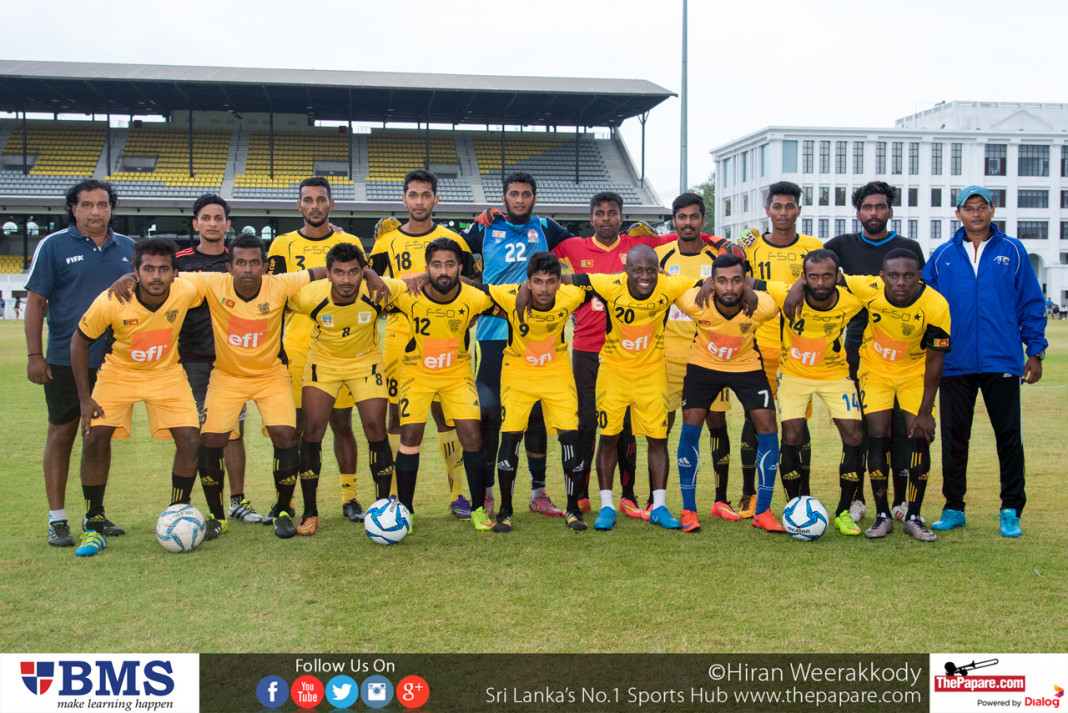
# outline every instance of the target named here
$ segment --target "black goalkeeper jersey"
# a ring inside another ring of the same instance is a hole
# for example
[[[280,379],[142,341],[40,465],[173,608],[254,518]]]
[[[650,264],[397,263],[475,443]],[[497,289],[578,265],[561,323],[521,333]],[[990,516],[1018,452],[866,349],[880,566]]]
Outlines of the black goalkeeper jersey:
[[[184,362],[213,362],[215,358],[214,340],[209,309],[206,302],[197,307],[189,310],[179,335],[178,344],[180,359]],[[229,257],[227,248],[221,255],[204,255],[195,246],[181,250],[177,254],[178,272],[227,272]]]

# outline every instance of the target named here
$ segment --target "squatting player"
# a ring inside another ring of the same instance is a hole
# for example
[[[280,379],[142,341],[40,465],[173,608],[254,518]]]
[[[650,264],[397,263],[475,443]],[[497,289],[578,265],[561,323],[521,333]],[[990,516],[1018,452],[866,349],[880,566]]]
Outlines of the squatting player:
[[[445,417],[454,423],[463,449],[463,462],[471,495],[471,521],[477,531],[490,531],[494,523],[484,509],[488,479],[488,469],[482,446],[479,399],[470,364],[469,325],[476,316],[493,312],[496,308],[490,297],[478,289],[459,282],[463,249],[450,238],[437,238],[425,248],[428,281],[415,296],[406,292],[396,297],[392,306],[409,320],[412,337],[405,349],[398,393],[401,430],[401,442],[395,465],[399,501],[412,512],[419,462],[419,452],[426,421],[434,397],[440,398]]]
[[[305,510],[296,531],[302,535],[314,535],[319,525],[316,494],[322,462],[321,445],[338,394],[346,386],[354,398],[368,442],[369,463],[378,498],[388,497],[393,474],[393,457],[386,434],[387,388],[382,353],[378,340],[377,321],[384,308],[376,305],[363,281],[364,257],[359,248],[345,242],[331,248],[326,257],[327,280],[312,282],[290,298],[288,305],[291,312],[308,316],[314,323],[303,378],[304,430],[301,438],[299,475]],[[390,292],[389,302],[406,288],[402,281],[383,278]]]
[[[191,282],[175,281],[177,247],[171,240],[149,239],[135,245],[132,262],[137,281],[134,299],[124,303],[105,292],[94,300],[71,339],[71,364],[79,395],[83,441],[81,477],[86,506],[83,537],[76,556],[93,556],[106,547],[104,498],[111,462],[111,439],[129,437],[133,406],[144,401],[153,438],[173,438],[176,448],[172,471],[171,504],[189,502],[196,475],[199,418],[187,376],[178,362],[177,338],[188,310],[203,300]],[[115,339],[91,391],[89,379],[90,345],[110,328]]]
[[[275,275],[315,268],[325,268],[326,253],[338,243],[361,244],[357,237],[344,232],[335,232],[328,218],[334,206],[329,182],[324,177],[314,176],[301,181],[297,206],[303,217],[303,228],[279,236],[272,241],[268,255],[268,272]],[[356,496],[357,443],[352,429],[351,414],[354,401],[347,388],[342,388],[330,418],[335,454],[340,473],[342,508],[344,516],[354,522],[363,520],[363,509]],[[311,320],[305,315],[286,313],[283,344],[287,358],[294,399],[297,409],[297,433],[303,432],[302,381],[312,326]],[[270,523],[274,514],[269,513],[263,522]]]

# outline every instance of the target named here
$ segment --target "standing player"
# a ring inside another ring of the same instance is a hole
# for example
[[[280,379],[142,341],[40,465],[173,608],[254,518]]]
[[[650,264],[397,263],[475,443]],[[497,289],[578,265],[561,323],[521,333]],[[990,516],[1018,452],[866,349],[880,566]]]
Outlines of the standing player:
[[[279,236],[272,241],[268,255],[268,272],[275,275],[315,268],[325,268],[326,253],[338,243],[361,244],[358,237],[342,232],[335,232],[328,219],[334,205],[329,182],[324,177],[314,176],[301,181],[297,206],[305,220],[302,228]],[[343,388],[329,420],[334,440],[334,450],[340,473],[342,507],[343,515],[353,522],[363,521],[363,509],[356,496],[357,445],[351,422],[351,414],[354,401],[348,390]],[[308,352],[308,344],[313,325],[306,315],[286,313],[283,345],[285,349],[297,413],[297,434],[303,433],[302,380]],[[269,514],[263,520],[268,524],[274,514]]]
[[[935,434],[934,401],[942,375],[944,353],[950,349],[950,313],[947,301],[933,289],[920,282],[921,262],[910,249],[897,248],[887,254],[879,277],[845,276],[848,289],[864,304],[869,316],[860,353],[859,379],[861,404],[869,430],[868,467],[877,514],[874,523],[864,534],[871,539],[885,537],[893,531],[893,519],[887,499],[891,423],[895,400],[903,413],[911,445],[905,532],[921,542],[938,539],[926,526],[919,514],[930,469],[930,444]]]
[[[464,250],[462,274],[473,277],[473,265],[467,244],[458,234],[433,222],[433,211],[439,202],[437,177],[427,170],[419,169],[406,174],[404,181],[402,201],[409,214],[408,222],[377,237],[370,255],[370,266],[379,274],[404,279],[426,272],[425,255],[426,245],[440,237],[452,238]],[[385,374],[387,379],[389,404],[388,433],[394,454],[398,450],[400,429],[397,402],[398,386],[404,348],[410,338],[409,323],[403,316],[395,312],[387,315],[384,349]],[[469,519],[471,506],[464,496],[460,445],[454,428],[446,423],[439,402],[433,402],[430,408],[437,428],[439,448],[445,464],[450,490],[450,510],[458,519]]]
[[[534,252],[551,250],[572,234],[553,220],[536,216],[533,211],[537,201],[537,183],[532,175],[516,171],[503,179],[502,202],[506,211],[495,210],[484,213],[462,233],[472,252],[483,254],[483,279],[484,284],[517,284],[526,280],[526,262]],[[476,329],[478,348],[477,380],[482,412],[481,422],[482,438],[487,461],[497,454],[501,426],[500,403],[500,376],[507,339],[507,320],[495,317],[479,319]],[[533,408],[525,438],[531,482],[530,510],[553,518],[563,515],[545,491],[545,456],[547,449],[546,433],[540,404]],[[487,493],[487,510],[492,513],[492,490]],[[488,483],[491,489],[493,476],[491,470]]]
[[[894,249],[906,249],[913,253],[923,268],[924,256],[918,243],[888,230],[896,197],[896,189],[882,181],[873,181],[855,190],[851,197],[852,204],[856,210],[856,218],[863,228],[860,232],[837,236],[828,241],[825,247],[838,255],[841,268],[847,275],[874,276],[881,272],[885,256]],[[909,479],[909,460],[913,450],[910,443],[901,409],[895,405],[893,412],[891,443],[894,502],[892,510],[895,519],[904,519],[907,510],[906,489]],[[848,326],[844,340],[851,378],[858,382],[859,355],[868,318],[867,311],[862,311]],[[866,511],[862,482],[857,491],[857,500],[851,505],[851,515],[858,521]],[[866,419],[863,423],[866,431],[869,423]]]
[[[483,287],[508,319],[508,344],[505,351],[501,376],[501,404],[503,427],[497,465],[501,496],[501,503],[493,531],[506,534],[512,530],[512,494],[520,448],[531,410],[536,403],[541,403],[547,427],[558,434],[567,493],[565,522],[572,530],[585,530],[586,526],[577,500],[584,471],[578,433],[577,398],[574,380],[567,359],[568,345],[563,332],[571,315],[587,298],[586,290],[561,283],[560,261],[548,252],[536,252],[530,256],[527,266],[527,282],[523,285],[492,285]],[[520,290],[530,306],[530,311],[516,309]]]
[[[79,320],[95,298],[116,279],[129,271],[134,244],[130,238],[113,232],[108,225],[118,197],[110,184],[95,180],[87,180],[72,187],[65,195],[70,226],[47,236],[37,245],[26,285],[28,293],[25,326],[28,359],[27,376],[32,383],[43,385],[48,409],[48,428],[43,460],[46,491],[49,506],[48,543],[53,546],[74,546],[64,505],[71,451],[78,429],[80,405],[70,363],[70,340]],[[102,364],[107,344],[101,339],[90,348],[89,367],[89,386],[95,382],[96,369]],[[105,533],[109,536],[122,535],[124,530],[105,519]],[[48,346],[46,355],[43,346],[43,324],[47,312]],[[18,321],[20,301],[16,298],[15,315]]]
[[[843,334],[847,324],[863,307],[859,300],[837,284],[839,275],[837,256],[831,251],[822,249],[809,252],[803,259],[802,282],[803,296],[796,310],[786,301],[791,287],[783,282],[768,282],[766,289],[786,315],[794,316],[788,324],[783,324],[776,402],[782,429],[780,476],[789,501],[800,494],[800,452],[805,421],[813,396],[818,396],[830,412],[841,437],[843,450],[840,466],[840,499],[835,512],[834,526],[844,535],[860,535],[860,530],[851,517],[850,509],[863,467],[861,413],[854,382],[850,379],[842,343]]]
[[[755,345],[755,335],[759,326],[777,315],[778,307],[769,295],[762,293],[751,316],[743,313],[743,294],[746,284],[746,271],[743,257],[731,254],[718,256],[713,262],[710,281],[713,301],[702,308],[697,304],[698,290],[689,290],[677,300],[678,308],[688,315],[694,325],[695,335],[691,340],[682,396],[683,423],[678,452],[678,464],[683,502],[682,529],[688,532],[700,530],[695,493],[701,428],[714,404],[721,399],[723,390],[730,386],[750,417],[758,433],[757,464],[760,476],[759,496],[752,525],[770,532],[784,532],[770,509],[779,454],[772,392]],[[734,521],[739,517],[728,517],[713,506],[711,515]],[[717,483],[717,500],[722,496],[726,486],[721,481]]]
[[[338,392],[347,387],[354,397],[368,443],[369,463],[378,498],[388,497],[393,473],[393,457],[386,434],[387,387],[382,353],[378,343],[378,319],[383,309],[375,304],[362,280],[365,264],[362,252],[354,245],[342,243],[331,248],[326,257],[328,279],[310,283],[288,301],[290,311],[308,316],[314,323],[303,381],[305,428],[301,439],[299,473],[305,511],[297,528],[298,535],[314,535],[318,525],[316,494],[321,467],[321,444]],[[391,300],[406,289],[402,281],[385,278]]]
[[[414,296],[406,292],[396,298],[393,307],[409,320],[412,337],[405,349],[398,393],[401,430],[401,443],[395,466],[399,500],[412,512],[419,462],[419,452],[428,413],[435,397],[440,398],[445,418],[454,422],[463,449],[463,462],[471,495],[472,510],[470,519],[476,530],[488,531],[495,525],[484,509],[489,471],[484,454],[479,422],[480,412],[478,393],[470,366],[469,325],[476,316],[493,311],[495,307],[488,295],[475,288],[460,282],[463,249],[450,238],[437,238],[427,246],[425,252],[428,279],[424,287]]]
[[[730,242],[721,238],[714,238],[707,245],[702,239],[701,228],[705,221],[705,208],[703,199],[694,193],[684,193],[675,199],[672,205],[673,220],[677,233],[677,241],[656,247],[660,267],[668,273],[696,280],[711,278],[714,262],[719,255],[731,254],[744,259],[744,253]],[[668,384],[668,428],[670,432],[675,420],[675,411],[682,407],[683,383],[696,330],[694,322],[686,312],[673,305],[669,312],[665,335],[665,348]],[[709,429],[712,463],[715,476],[715,501],[709,514],[730,521],[736,521],[740,518],[727,499],[727,486],[730,458],[730,441],[724,413],[730,409],[729,390],[723,389],[719,398],[713,400],[705,412],[705,422]]]
[[[17,296],[16,295],[14,305],[14,321],[17,325],[20,315],[21,307],[21,297]]]
[[[135,298],[123,304],[106,292],[101,293],[84,314],[71,341],[71,364],[80,402],[81,428],[84,437],[81,470],[82,488],[86,503],[85,530],[80,546],[74,551],[77,556],[93,556],[106,547],[105,520],[103,501],[111,463],[111,439],[129,437],[133,406],[144,401],[153,438],[173,438],[176,448],[172,471],[171,504],[189,502],[196,475],[198,443],[198,414],[188,379],[178,363],[176,340],[189,308],[203,301],[194,286],[186,281],[174,282],[177,246],[170,240],[152,239],[140,242],[134,250],[132,262],[137,280]],[[90,388],[89,346],[110,328],[115,340],[107,356],[94,386]]]
[[[794,183],[783,181],[769,186],[765,210],[771,225],[770,233],[761,234],[755,228],[738,241],[745,252],[749,272],[755,279],[771,280],[793,284],[802,274],[802,261],[809,252],[822,248],[822,242],[815,237],[799,233],[795,227],[801,212],[801,188]],[[756,491],[755,482],[756,454],[758,435],[748,414],[743,425],[741,454],[743,483],[742,497],[739,510],[740,517],[746,518],[755,516]],[[773,396],[776,389],[782,338],[781,318],[766,321],[757,329],[756,342]],[[799,494],[809,495],[809,465],[811,457],[811,439],[806,419],[802,426],[801,437]]]
[[[230,257],[224,243],[225,236],[230,227],[229,206],[225,200],[215,194],[204,194],[194,203],[192,224],[199,237],[199,244],[177,252],[177,268],[180,273],[207,272],[226,272]],[[201,423],[205,417],[204,403],[215,351],[209,307],[205,303],[189,310],[178,338],[178,351],[196,401]],[[235,519],[251,523],[261,522],[262,518],[244,495],[245,453],[243,437],[245,412],[243,408],[239,425],[239,437],[228,442],[224,450],[224,458],[231,491],[228,519]]]

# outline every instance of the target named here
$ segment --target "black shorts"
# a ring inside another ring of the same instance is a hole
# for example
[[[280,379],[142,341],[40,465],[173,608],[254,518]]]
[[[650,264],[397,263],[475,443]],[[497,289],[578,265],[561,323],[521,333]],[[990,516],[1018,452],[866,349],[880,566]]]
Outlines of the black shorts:
[[[748,372],[722,372],[708,369],[692,364],[687,364],[682,393],[682,408],[708,410],[724,388],[728,388],[734,392],[745,411],[774,408],[774,402],[766,374],[762,369]]]
[[[49,423],[56,425],[65,425],[80,417],[80,402],[76,384],[73,377],[73,372],[71,366],[48,364],[53,378],[44,384]],[[89,369],[89,384],[90,392],[94,388],[97,374],[97,369]]]
[[[599,369],[599,353],[573,350],[572,357],[573,373],[577,390],[581,391],[585,389],[595,390],[597,377]]]

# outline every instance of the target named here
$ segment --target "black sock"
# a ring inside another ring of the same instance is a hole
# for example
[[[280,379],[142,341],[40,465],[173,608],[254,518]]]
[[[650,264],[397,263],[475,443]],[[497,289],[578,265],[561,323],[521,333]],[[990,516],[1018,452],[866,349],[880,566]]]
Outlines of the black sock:
[[[419,453],[410,453],[398,452],[395,464],[398,500],[413,514],[415,508],[413,503],[420,457]]]
[[[273,474],[277,492],[276,509],[278,513],[286,512],[292,515],[290,511],[297,480],[300,460],[300,450],[298,444],[287,448],[274,448]]]
[[[106,487],[106,483],[101,485],[83,485],[82,488],[86,506],[86,529],[103,533],[105,517],[103,502]]]
[[[497,511],[498,518],[513,515],[513,494],[519,458],[519,451],[523,443],[522,434],[511,432],[507,432],[502,434],[497,455],[497,476],[500,492],[500,501]],[[543,467],[544,467],[544,459],[540,459]]]
[[[929,444],[922,438],[914,438],[912,461],[909,469],[907,498],[908,504],[906,519],[920,516],[920,511],[926,487],[931,464]]]
[[[799,483],[798,495],[811,496],[810,482],[811,460],[811,436],[808,425],[807,419],[803,424],[802,441],[800,448]]]
[[[561,460],[564,471],[567,497],[567,510],[573,512],[579,512],[578,500],[584,478],[584,465],[581,455],[581,445],[578,433],[574,431],[562,432],[559,438],[561,449]]]
[[[485,492],[488,480],[485,473],[488,471],[484,451],[469,451],[465,449],[463,453],[463,462],[471,497],[472,510],[476,510],[485,506]]]
[[[378,441],[368,443],[369,457],[369,464],[373,481],[376,489],[376,499],[389,498],[390,489],[395,470],[393,454],[388,439]]]
[[[311,442],[302,439],[299,454],[299,476],[304,504],[303,517],[317,516],[317,490],[322,466],[321,459],[321,442]]]
[[[546,484],[546,457],[537,458],[528,456],[527,462],[531,481],[531,489],[544,488]]]
[[[727,502],[727,491],[730,462],[730,441],[727,427],[723,427],[710,430],[710,448],[715,480],[715,502]]]
[[[636,475],[636,460],[635,455],[636,443],[632,435],[625,433],[619,437],[616,445],[617,451],[617,459],[620,475],[620,479],[622,492],[621,497],[629,498],[637,504],[637,500],[634,490]]]
[[[244,497],[244,493],[232,493],[230,497],[230,502],[232,507],[240,505]]]
[[[800,459],[801,445],[789,445],[782,441],[780,449],[779,471],[782,484],[786,494],[787,501],[797,497],[800,485]]]
[[[835,518],[844,511],[848,511],[852,502],[856,498],[860,474],[863,464],[861,454],[862,446],[843,445],[843,454],[840,466],[840,500],[835,513]]]
[[[887,491],[889,472],[889,449],[890,439],[869,436],[868,466],[874,503],[878,514],[890,516],[890,510],[887,500]]]
[[[224,474],[223,448],[212,448],[201,446],[199,450],[199,471],[201,482],[205,497],[210,513],[219,520],[225,519],[226,515],[222,502]]]
[[[190,504],[191,497],[191,493],[196,481],[196,476],[184,477],[180,477],[172,472],[172,490],[171,505],[178,504]]]
[[[756,492],[755,486],[756,472],[756,453],[758,440],[755,428],[747,411],[744,417],[744,421],[741,438],[741,454],[742,496],[755,496]]]

